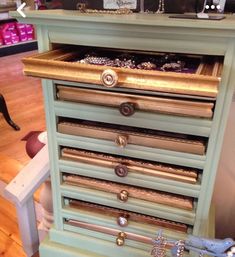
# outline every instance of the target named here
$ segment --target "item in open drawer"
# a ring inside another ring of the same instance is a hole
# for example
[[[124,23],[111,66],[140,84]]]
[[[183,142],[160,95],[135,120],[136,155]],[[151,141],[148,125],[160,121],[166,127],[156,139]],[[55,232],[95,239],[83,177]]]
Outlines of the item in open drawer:
[[[200,59],[195,58],[191,58],[180,55],[174,54],[162,54],[151,56],[153,55],[147,55],[136,53],[129,54],[124,52],[120,54],[120,53],[113,51],[96,50],[86,53],[82,59],[78,59],[78,62],[82,63],[82,64],[101,65],[122,68],[136,69],[151,70],[172,71],[177,72],[185,72],[194,73],[199,64]]]
[[[101,153],[89,151],[85,151],[80,149],[64,148],[61,151],[61,155],[62,159],[101,167],[105,167],[113,169],[113,172],[119,177],[127,177],[131,174],[141,174],[145,176],[154,178],[156,177],[168,179],[193,184],[197,183],[198,175],[198,170],[173,165],[169,165],[151,161],[147,161],[133,158]]]
[[[68,185],[87,188],[93,190],[106,192],[109,194],[116,194],[117,198],[118,199],[125,203],[130,199],[136,199],[148,202],[160,204],[182,209],[189,210],[193,210],[193,197],[182,196],[170,193],[163,192],[155,190],[137,187],[132,186],[119,183],[110,182],[99,179],[95,179],[77,175],[73,175],[64,173],[63,176],[63,184]],[[123,195],[120,197],[121,193]]]

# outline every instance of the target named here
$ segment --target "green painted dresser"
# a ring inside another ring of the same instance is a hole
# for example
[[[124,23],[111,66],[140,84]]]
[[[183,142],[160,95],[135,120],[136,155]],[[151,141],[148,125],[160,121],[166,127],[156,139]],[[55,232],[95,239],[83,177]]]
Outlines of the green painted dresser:
[[[225,20],[217,21],[170,19],[167,15],[145,14],[113,15],[93,14],[81,14],[76,11],[51,10],[26,12],[26,19],[21,18],[17,13],[12,14],[23,22],[35,24],[37,28],[37,35],[40,54],[23,60],[25,74],[42,78],[47,122],[55,223],[47,238],[40,247],[40,257],[67,256],[145,257],[150,256],[152,244],[158,230],[162,228],[166,237],[176,239],[184,239],[187,234],[208,235],[209,212],[218,162],[228,113],[234,90],[235,72],[235,17],[227,16]],[[87,63],[88,58],[97,61],[97,52],[112,56],[125,62],[131,55],[143,60],[138,68]],[[170,66],[153,66],[152,60],[160,60],[158,64],[164,59],[173,58]]]

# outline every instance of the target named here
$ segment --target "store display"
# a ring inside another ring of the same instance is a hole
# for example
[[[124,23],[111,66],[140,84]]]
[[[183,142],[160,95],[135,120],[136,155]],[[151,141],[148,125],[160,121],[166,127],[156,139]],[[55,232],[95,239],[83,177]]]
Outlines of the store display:
[[[23,59],[25,75],[43,78],[43,84],[47,116],[49,148],[51,162],[55,223],[47,239],[40,245],[40,256],[45,257],[58,253],[66,256],[80,256],[145,257],[150,255],[156,236],[156,231],[164,228],[164,232],[157,237],[158,244],[152,253],[161,256],[169,253],[169,248],[165,241],[170,237],[174,241],[177,257],[181,257],[189,235],[209,235],[210,205],[228,109],[232,99],[231,92],[234,86],[233,58],[234,44],[226,44],[231,38],[231,25],[235,22],[233,17],[215,24],[210,21],[188,21],[187,26],[179,19],[171,20],[166,14],[146,16],[134,13],[120,16],[63,11],[29,12],[28,20],[33,21],[42,31],[39,39],[40,53]],[[44,19],[49,23],[41,26]]]
[[[35,36],[34,35],[34,29],[33,25],[27,24],[23,24],[16,22],[7,22],[1,25],[0,23],[0,38],[2,38],[2,45],[9,45],[16,44],[20,42],[22,42],[34,40]]]

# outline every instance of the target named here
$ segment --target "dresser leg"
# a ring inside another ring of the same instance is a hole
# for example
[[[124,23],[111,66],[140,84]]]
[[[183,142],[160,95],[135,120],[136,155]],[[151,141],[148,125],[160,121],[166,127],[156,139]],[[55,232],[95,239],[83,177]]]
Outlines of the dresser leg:
[[[44,182],[43,187],[40,193],[40,203],[42,207],[42,220],[40,224],[39,225],[38,229],[43,231],[48,232],[52,225],[54,220],[53,215],[53,209],[52,196],[51,187],[51,183],[50,179],[48,179]]]
[[[18,131],[19,129],[20,131],[20,127],[12,121],[8,112],[8,111],[5,100],[2,94],[0,94],[0,112],[2,112],[3,116],[9,125],[14,128],[14,129]]]

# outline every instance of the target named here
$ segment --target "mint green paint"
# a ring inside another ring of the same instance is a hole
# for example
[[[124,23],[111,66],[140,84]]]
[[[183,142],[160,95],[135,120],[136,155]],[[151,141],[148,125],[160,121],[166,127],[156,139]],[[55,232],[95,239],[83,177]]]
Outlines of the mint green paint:
[[[64,161],[59,161],[59,145],[78,147],[86,149],[124,155],[203,169],[202,185],[184,185],[180,183],[157,178],[152,180],[136,175],[131,175],[126,179],[125,183],[160,189],[164,191],[199,197],[193,212],[179,210],[175,208],[146,203],[132,199],[128,205],[131,210],[181,221],[193,225],[193,234],[198,235],[208,234],[207,225],[210,205],[226,122],[234,90],[235,72],[234,50],[235,42],[235,17],[232,15],[221,21],[169,19],[167,15],[156,15],[136,14],[124,16],[80,14],[76,11],[48,10],[50,11],[34,11],[26,12],[27,18],[22,18],[16,11],[10,14],[23,22],[36,24],[40,53],[49,50],[53,43],[62,43],[130,49],[200,54],[221,55],[225,56],[223,72],[213,120],[182,118],[174,116],[154,114],[148,114],[139,112],[129,120],[121,117],[114,108],[108,108],[91,105],[62,103],[55,101],[55,89],[54,84],[59,81],[43,80],[43,86],[49,142],[49,151],[51,163],[51,174],[55,219],[55,228],[50,231],[50,238],[43,242],[40,248],[40,257],[50,257],[54,255],[58,257],[120,257],[149,257],[150,248],[144,244],[128,241],[127,246],[119,248],[115,244],[115,238],[104,234],[83,229],[76,229],[63,224],[63,215],[67,217],[76,215],[69,210],[64,210],[61,197],[66,196],[98,202],[119,208],[121,205],[112,195],[107,200],[104,193],[97,194],[91,190],[75,189],[71,187],[60,186],[61,178],[61,171],[70,171],[75,174],[85,175],[85,173],[90,171],[89,175],[99,178],[103,177],[116,182],[121,182],[112,176],[110,169],[95,168],[90,165],[75,164]],[[105,141],[65,135],[56,132],[56,115],[110,122],[117,124],[125,122],[130,125],[159,129],[209,137],[209,145],[205,156],[200,156],[143,147],[129,146],[124,150],[117,149],[109,142]],[[78,83],[62,82],[62,84],[92,88],[98,88],[98,86]],[[148,235],[148,229],[140,225],[135,225],[130,229],[143,231]],[[110,89],[116,92],[128,92],[128,89]],[[148,96],[157,94],[152,92],[147,92]],[[77,213],[78,218],[83,213]],[[64,230],[72,230],[75,232],[68,232]],[[155,231],[149,230],[150,235]],[[99,220],[102,225],[105,221]]]

